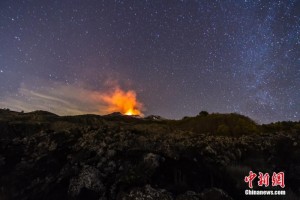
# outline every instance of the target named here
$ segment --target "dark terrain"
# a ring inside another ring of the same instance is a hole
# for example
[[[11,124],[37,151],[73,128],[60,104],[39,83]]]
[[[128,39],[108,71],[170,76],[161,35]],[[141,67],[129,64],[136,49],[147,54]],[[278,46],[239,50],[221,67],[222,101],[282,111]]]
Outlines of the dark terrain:
[[[215,199],[276,199],[274,195],[268,197],[254,196],[247,197],[244,193],[248,186],[244,181],[244,177],[249,175],[249,171],[269,173],[285,171],[285,182],[287,195],[278,199],[300,199],[300,122],[281,122],[264,125],[258,125],[250,119],[244,116],[236,114],[209,114],[203,111],[197,117],[186,117],[181,120],[168,120],[155,116],[141,118],[126,116],[116,113],[104,116],[91,115],[73,116],[58,116],[54,114],[42,111],[27,113],[21,113],[1,109],[0,114],[0,199],[25,199],[92,199],[102,200],[121,199],[125,200],[144,199],[180,200]],[[279,186],[266,188],[258,187],[254,180],[254,189],[264,189],[281,190]]]

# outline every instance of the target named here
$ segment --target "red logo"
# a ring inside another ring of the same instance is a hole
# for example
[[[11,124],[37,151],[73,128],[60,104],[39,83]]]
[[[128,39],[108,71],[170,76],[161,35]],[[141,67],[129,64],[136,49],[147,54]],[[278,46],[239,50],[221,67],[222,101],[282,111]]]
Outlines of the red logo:
[[[272,186],[279,186],[282,188],[286,187],[285,186],[284,177],[284,172],[280,172],[278,173],[273,172],[272,179]],[[259,172],[257,185],[261,187],[263,186],[267,187],[269,186],[269,182],[270,178],[269,173],[265,173]],[[247,175],[244,179],[244,181],[249,184],[248,185],[249,188],[253,188],[253,182],[257,176],[257,174],[252,171],[250,171],[248,177]]]

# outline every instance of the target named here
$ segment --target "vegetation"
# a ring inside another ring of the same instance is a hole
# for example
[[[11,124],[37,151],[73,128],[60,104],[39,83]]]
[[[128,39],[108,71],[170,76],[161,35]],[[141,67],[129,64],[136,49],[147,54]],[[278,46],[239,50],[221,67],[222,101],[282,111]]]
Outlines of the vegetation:
[[[296,122],[290,121],[281,121],[283,122],[279,122],[267,124],[263,124],[261,127],[263,132],[267,132],[282,131],[288,131],[300,133],[300,121]]]
[[[0,184],[2,188],[0,192],[0,199],[96,199],[122,199],[126,200],[139,199],[166,199],[171,200],[194,199],[223,199],[228,200],[245,198],[244,189],[249,189],[243,179],[250,171],[275,172],[282,171],[286,172],[287,191],[287,199],[299,199],[300,149],[300,136],[296,134],[299,129],[300,122],[281,122],[264,125],[259,125],[249,118],[238,114],[225,114],[201,112],[196,117],[189,117],[179,120],[168,120],[155,116],[144,118],[117,115],[97,116],[99,115],[60,116],[41,111],[26,113],[15,112],[6,110],[0,110]],[[212,194],[216,195],[220,198],[213,198]]]
[[[205,111],[201,111],[198,116],[194,117],[183,118],[183,119],[178,121],[174,121],[170,124],[181,130],[186,130],[198,133],[207,133],[217,135],[237,136],[241,135],[256,134],[259,132],[259,126],[254,121],[249,118],[245,116],[234,113],[230,114],[221,114],[217,113],[209,114]]]
[[[104,116],[94,115],[68,116],[60,116],[44,111],[36,111],[28,113],[11,111],[7,109],[0,109],[0,122],[9,121],[14,121],[10,124],[15,124],[18,122],[27,122],[30,124],[35,124],[39,127],[47,125],[49,122],[53,122],[49,128],[51,129],[58,130],[70,127],[80,127],[83,125],[88,124],[92,126],[97,126],[101,124],[113,124],[117,126],[123,126],[147,133],[166,134],[172,133],[175,131],[192,132],[196,134],[208,134],[213,135],[228,136],[255,135],[259,133],[267,133],[283,131],[289,131],[297,133],[300,133],[300,122],[285,121],[260,125],[258,124],[248,117],[235,113],[226,114],[214,113],[209,113],[206,111],[201,111],[197,116],[191,117],[186,116],[180,120],[167,120],[158,116],[142,118],[118,115],[116,116],[108,115]]]

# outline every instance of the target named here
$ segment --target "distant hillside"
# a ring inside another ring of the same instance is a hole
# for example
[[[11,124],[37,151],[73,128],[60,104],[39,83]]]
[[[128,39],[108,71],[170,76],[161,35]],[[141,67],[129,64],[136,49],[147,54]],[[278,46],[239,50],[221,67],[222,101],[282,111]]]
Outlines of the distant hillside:
[[[251,119],[245,116],[237,114],[220,114],[216,113],[210,114],[200,114],[194,117],[186,117],[181,120],[171,120],[165,119],[159,116],[151,116],[143,118],[139,118],[123,115],[120,113],[114,113],[102,116],[96,115],[63,116],[59,116],[49,112],[43,111],[36,111],[27,113],[10,111],[1,109],[0,112],[0,121],[14,121],[13,123],[20,121],[26,122],[30,124],[43,125],[49,124],[48,128],[57,130],[72,127],[77,127],[82,124],[85,125],[96,126],[103,123],[109,124],[110,123],[122,125],[128,125],[141,130],[155,129],[155,127],[163,134],[171,130],[178,130],[191,131],[197,133],[205,133],[217,135],[221,135],[236,136],[246,134],[255,134],[259,132],[259,126]]]
[[[259,127],[254,121],[249,118],[245,116],[233,113],[231,114],[226,114],[212,113],[214,114],[199,115],[195,117],[186,117],[181,120],[176,121],[173,123],[175,127],[184,130],[188,130],[194,132],[203,133],[207,133],[221,135],[235,136],[243,134],[255,134],[259,132]]]
[[[201,133],[214,135],[235,136],[256,134],[264,132],[289,131],[300,131],[300,122],[279,122],[261,125],[258,124],[248,117],[234,113],[226,114],[214,113],[210,114],[204,111],[193,117],[185,117],[180,120],[171,120],[163,118],[159,116],[151,115],[145,118],[123,115],[120,113],[114,113],[102,116],[90,114],[74,116],[61,116],[45,111],[36,111],[27,113],[11,111],[7,109],[0,109],[0,132],[1,130],[1,123],[9,121],[11,126],[17,126],[19,122],[30,124],[34,129],[45,128],[56,130],[67,129],[71,127],[92,126],[97,126],[101,124],[111,124],[129,127],[136,130],[153,132],[154,130],[158,133],[165,134],[174,130],[188,131],[200,134]]]

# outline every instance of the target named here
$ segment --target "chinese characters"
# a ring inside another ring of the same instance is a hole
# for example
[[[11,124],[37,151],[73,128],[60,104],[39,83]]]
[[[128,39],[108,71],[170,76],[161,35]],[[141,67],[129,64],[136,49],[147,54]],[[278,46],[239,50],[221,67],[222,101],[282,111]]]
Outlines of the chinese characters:
[[[257,176],[257,179],[258,177],[257,185],[261,187],[264,186],[264,187],[268,187],[269,185],[270,176],[269,173],[262,174],[264,173],[260,172],[259,171],[258,175],[252,171],[250,171],[248,177],[247,175],[244,179],[244,181],[249,184],[248,185],[249,188],[253,188],[253,182]],[[272,186],[279,186],[282,188],[286,187],[285,186],[284,176],[284,172],[281,172],[277,173],[273,172],[272,179]]]

